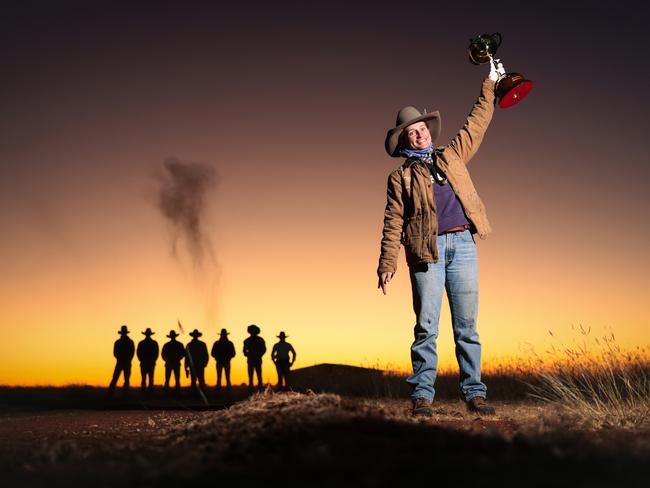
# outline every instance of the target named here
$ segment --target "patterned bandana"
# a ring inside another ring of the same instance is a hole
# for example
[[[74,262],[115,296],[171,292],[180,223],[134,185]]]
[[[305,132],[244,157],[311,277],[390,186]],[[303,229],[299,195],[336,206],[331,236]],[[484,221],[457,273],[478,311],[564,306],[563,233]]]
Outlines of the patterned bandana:
[[[432,155],[434,147],[430,146],[423,149],[414,149],[404,148],[400,150],[400,155],[409,158],[419,159],[427,164],[431,173],[431,182],[437,181],[438,183],[442,185],[446,184],[447,178],[434,161]]]
[[[405,148],[401,149],[400,154],[401,155],[408,158],[418,158],[423,160],[427,157],[431,157],[433,150],[431,145],[426,148],[422,149],[415,149]]]

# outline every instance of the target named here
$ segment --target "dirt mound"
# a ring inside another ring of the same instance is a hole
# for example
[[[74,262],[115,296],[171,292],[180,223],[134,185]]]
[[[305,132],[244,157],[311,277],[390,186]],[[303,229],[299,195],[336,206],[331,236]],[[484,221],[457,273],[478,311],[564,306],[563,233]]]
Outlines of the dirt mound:
[[[536,432],[524,429],[508,414],[482,420],[459,409],[459,403],[437,403],[433,419],[412,419],[405,401],[367,401],[330,394],[271,393],[265,392],[224,410],[207,412],[61,412],[0,419],[0,434],[16,448],[0,448],[0,477],[11,486],[66,486],[91,484],[95,487],[120,486],[251,486],[280,482],[286,486],[316,487],[347,486],[397,486],[414,483],[462,482],[463,486],[484,486],[492,482],[501,486],[616,486],[624,478],[626,486],[647,486],[646,466],[649,450],[637,450],[635,433],[626,438],[606,435],[602,432]],[[598,445],[592,438],[619,439],[628,449],[614,450]],[[498,409],[518,415],[523,406]]]
[[[407,409],[384,404],[345,399],[333,394],[306,395],[297,393],[272,394],[267,392],[226,410],[214,413],[168,432],[165,437],[180,455],[155,476],[182,482],[186,479],[213,480],[253,485],[274,480],[293,480],[302,486],[398,486],[405,483],[462,480],[464,485],[477,486],[492,482],[499,484],[519,484],[525,479],[527,485],[579,486],[608,479],[614,482],[620,480],[620,467],[605,453],[564,442],[559,445],[518,435],[511,436],[495,434],[505,421],[496,420],[496,427],[482,434],[462,429],[449,429],[449,422],[443,427],[410,417]],[[641,485],[643,462],[627,459],[626,482],[635,486],[635,472]],[[463,418],[455,421],[476,424],[482,420]],[[530,479],[530,473],[536,473],[535,479]]]

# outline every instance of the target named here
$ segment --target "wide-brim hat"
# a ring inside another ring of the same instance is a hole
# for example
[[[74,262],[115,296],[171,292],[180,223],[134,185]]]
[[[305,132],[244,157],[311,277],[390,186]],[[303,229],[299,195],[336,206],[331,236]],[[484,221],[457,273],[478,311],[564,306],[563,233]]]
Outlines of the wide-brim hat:
[[[441,128],[441,121],[439,111],[428,113],[423,114],[414,107],[408,106],[401,109],[398,113],[396,120],[396,126],[388,131],[385,142],[385,148],[388,154],[393,157],[400,157],[399,150],[399,143],[400,136],[403,130],[410,125],[422,121],[427,122],[431,136],[432,144],[438,138]]]
[[[128,334],[131,332],[127,329],[129,328],[125,325],[122,325],[119,331],[118,330],[118,334]]]
[[[252,324],[248,326],[247,331],[250,334],[256,335],[260,333],[261,332],[260,328],[256,325],[254,324]]]
[[[192,337],[198,337],[202,336],[202,333],[197,330],[199,329],[194,329],[189,335]]]
[[[179,335],[175,330],[171,330],[167,336],[167,337],[172,338],[178,337]]]
[[[155,334],[156,333],[152,331],[151,328],[147,328],[142,334],[148,336]]]
[[[289,336],[284,333],[286,332],[281,331],[278,336],[275,336],[281,339],[283,339]]]
[[[229,332],[224,328],[222,328],[220,332],[221,337],[222,336],[227,335],[229,335]]]

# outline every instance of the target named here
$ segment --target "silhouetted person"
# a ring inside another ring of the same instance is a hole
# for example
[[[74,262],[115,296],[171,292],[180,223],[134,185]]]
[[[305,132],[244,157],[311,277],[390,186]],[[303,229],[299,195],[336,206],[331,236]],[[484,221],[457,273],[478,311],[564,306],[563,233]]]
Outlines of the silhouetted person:
[[[281,340],[273,346],[271,357],[276,366],[278,378],[278,388],[287,388],[287,378],[291,367],[295,361],[296,353],[292,345],[285,340],[288,336],[283,332],[282,331],[277,337]]]
[[[124,390],[128,391],[129,385],[129,381],[131,370],[131,364],[135,349],[134,343],[127,335],[130,333],[126,325],[122,325],[120,331],[117,332],[121,336],[114,344],[113,354],[116,359],[116,363],[112,379],[109,386],[109,394],[112,395],[120,375],[123,373],[124,377]]]
[[[249,388],[253,390],[253,377],[254,371],[257,375],[258,383],[258,387],[262,388],[262,357],[266,351],[265,341],[259,336],[260,330],[258,326],[253,324],[248,326],[247,330],[250,335],[244,342],[243,352],[247,359],[248,366]]]
[[[205,368],[208,364],[209,358],[207,346],[204,342],[197,339],[203,334],[196,329],[189,334],[193,338],[186,346],[185,368],[186,374],[191,373],[191,388],[195,391],[197,380],[198,380],[199,387],[203,390],[205,387]]]
[[[173,330],[166,336],[171,339],[163,346],[161,356],[165,363],[165,382],[164,386],[165,390],[169,390],[170,375],[174,372],[175,382],[175,388],[178,392],[180,388],[180,372],[181,362],[185,355],[185,349],[182,343],[181,343],[175,339],[179,335]]]
[[[149,390],[153,389],[153,381],[155,365],[157,359],[159,355],[159,346],[157,342],[151,338],[151,335],[156,334],[148,327],[142,334],[147,337],[138,343],[137,350],[137,357],[140,361],[141,375],[141,389],[144,390],[147,386],[147,378]]]
[[[224,327],[221,331],[219,340],[214,342],[211,352],[211,356],[216,360],[217,380],[217,388],[221,387],[222,372],[225,372],[225,376],[227,388],[231,390],[230,371],[230,364],[231,360],[236,354],[234,345],[227,337],[229,334]]]

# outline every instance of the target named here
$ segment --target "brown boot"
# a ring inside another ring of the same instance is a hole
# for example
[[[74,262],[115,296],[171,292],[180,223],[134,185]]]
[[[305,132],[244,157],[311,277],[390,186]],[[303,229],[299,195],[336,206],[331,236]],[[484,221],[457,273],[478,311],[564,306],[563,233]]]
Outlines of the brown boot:
[[[412,416],[423,416],[430,417],[432,414],[432,401],[425,398],[420,397],[413,399],[412,405]]]
[[[470,412],[474,412],[478,413],[482,415],[493,415],[497,412],[493,406],[488,405],[485,398],[481,396],[477,396],[466,402],[467,407]]]

